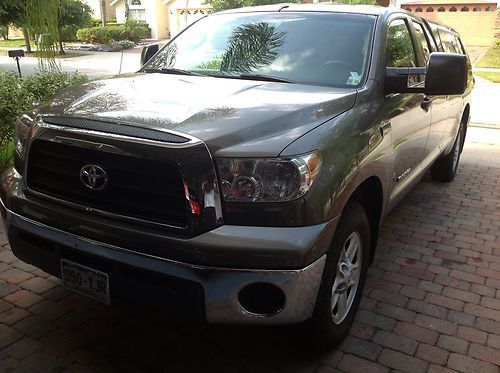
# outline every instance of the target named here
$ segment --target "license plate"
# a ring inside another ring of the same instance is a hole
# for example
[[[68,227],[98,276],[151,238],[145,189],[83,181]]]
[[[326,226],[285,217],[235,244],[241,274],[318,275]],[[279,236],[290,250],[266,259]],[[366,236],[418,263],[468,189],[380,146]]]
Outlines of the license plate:
[[[65,259],[61,259],[61,273],[64,286],[77,292],[108,304],[110,303],[109,286],[109,279],[107,274],[103,272],[72,262]]]

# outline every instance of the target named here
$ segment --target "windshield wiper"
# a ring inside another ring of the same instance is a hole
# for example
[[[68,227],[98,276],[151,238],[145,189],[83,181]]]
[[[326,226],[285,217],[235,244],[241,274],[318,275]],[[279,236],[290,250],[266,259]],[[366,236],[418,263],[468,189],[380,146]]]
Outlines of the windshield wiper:
[[[269,75],[259,74],[241,74],[237,76],[235,76],[235,78],[239,78],[253,80],[257,80],[273,82],[291,83],[295,83],[293,81],[283,78]]]
[[[187,75],[192,76],[204,76],[203,74],[197,73],[191,71],[174,68],[170,68],[154,69],[149,68],[144,70],[144,71],[149,72],[157,72],[167,74]]]

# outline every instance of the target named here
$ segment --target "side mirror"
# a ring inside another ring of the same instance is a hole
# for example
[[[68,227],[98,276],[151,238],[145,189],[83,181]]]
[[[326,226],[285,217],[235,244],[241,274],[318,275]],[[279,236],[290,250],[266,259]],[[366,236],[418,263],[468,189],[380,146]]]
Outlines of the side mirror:
[[[463,94],[467,87],[468,66],[466,56],[464,55],[451,53],[433,52],[430,56],[428,64],[426,68],[420,67],[388,67],[385,72],[384,91],[386,94],[395,93],[424,93],[428,95],[456,95]],[[418,77],[425,75],[425,84],[423,84],[422,79]]]
[[[461,54],[447,53],[431,53],[426,73],[425,86],[425,94],[430,95],[459,95],[464,93],[467,87],[468,67],[466,56]]]
[[[155,44],[144,47],[143,47],[141,55],[141,66],[143,66],[153,55],[157,53],[159,49],[159,45],[158,44]]]

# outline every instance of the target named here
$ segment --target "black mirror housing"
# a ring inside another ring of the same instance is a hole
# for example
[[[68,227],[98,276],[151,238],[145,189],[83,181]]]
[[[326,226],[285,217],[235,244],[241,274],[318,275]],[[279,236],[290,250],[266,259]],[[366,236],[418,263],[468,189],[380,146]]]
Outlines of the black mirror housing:
[[[385,69],[384,90],[385,94],[400,93],[423,93],[427,95],[460,95],[464,93],[467,87],[467,81],[469,66],[465,55],[452,53],[433,52],[430,55],[429,61],[426,68],[420,67],[388,67]],[[418,77],[425,75],[425,85]]]
[[[423,93],[424,87],[422,80],[418,78],[426,73],[426,68],[420,67],[419,68],[413,67],[387,67],[385,70],[384,91],[386,94],[399,93]]]
[[[157,53],[159,49],[159,45],[158,44],[155,44],[144,47],[143,48],[141,54],[141,66],[143,66],[146,62],[150,60],[153,55]]]
[[[464,93],[467,87],[468,65],[466,56],[461,54],[435,52],[430,55],[429,62],[426,71],[425,88],[424,93],[428,95],[460,95]]]

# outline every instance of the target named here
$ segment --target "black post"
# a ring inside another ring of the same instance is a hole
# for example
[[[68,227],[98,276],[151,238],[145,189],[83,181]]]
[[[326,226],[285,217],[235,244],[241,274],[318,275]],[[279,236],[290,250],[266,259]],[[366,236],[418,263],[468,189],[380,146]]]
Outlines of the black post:
[[[19,64],[20,57],[15,57],[15,58],[17,65],[18,70],[19,78],[23,78],[22,77],[20,66],[20,62]]]
[[[18,50],[9,50],[8,53],[9,57],[13,58],[16,60],[18,71],[19,76],[21,79],[21,72],[19,60],[22,57],[24,57],[24,50],[20,49],[16,49]]]

